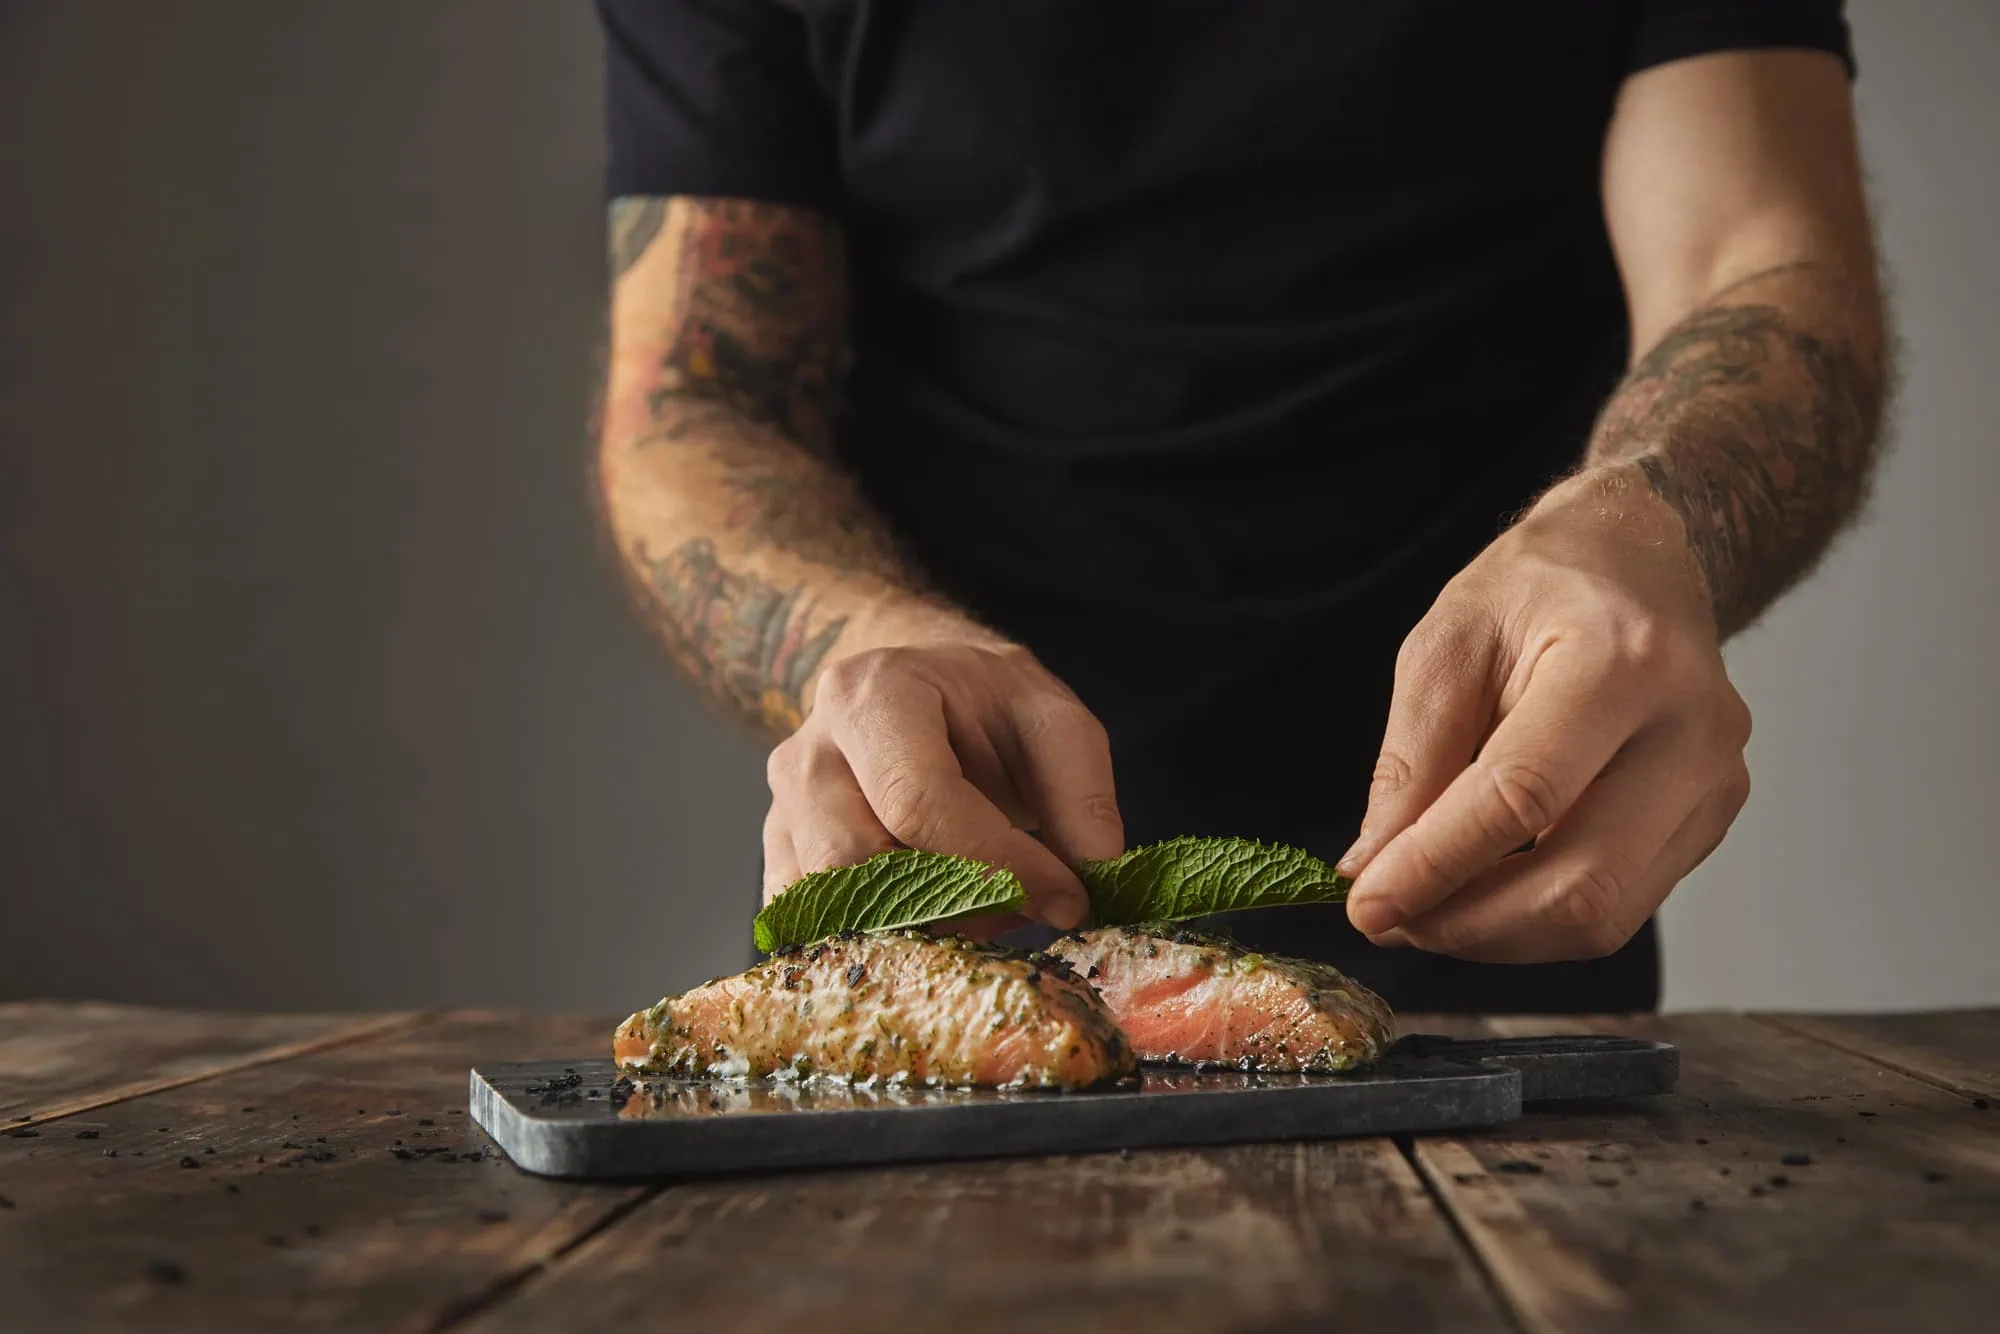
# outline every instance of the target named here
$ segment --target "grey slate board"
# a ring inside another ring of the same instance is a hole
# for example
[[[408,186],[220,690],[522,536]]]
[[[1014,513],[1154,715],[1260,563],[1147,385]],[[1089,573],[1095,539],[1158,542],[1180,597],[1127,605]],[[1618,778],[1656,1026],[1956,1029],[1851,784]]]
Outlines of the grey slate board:
[[[1615,1037],[1581,1036],[1461,1041],[1414,1034],[1366,1071],[1343,1075],[1284,1075],[1144,1066],[1137,1085],[1068,1094],[1000,1089],[893,1089],[716,1081],[662,1081],[621,1099],[611,1061],[517,1063],[472,1070],[470,1112],[517,1165],[535,1174],[577,1178],[660,1178],[877,1163],[1452,1130],[1503,1123],[1519,1116],[1523,1103],[1563,1098],[1644,1096],[1673,1090],[1679,1054],[1669,1045]]]

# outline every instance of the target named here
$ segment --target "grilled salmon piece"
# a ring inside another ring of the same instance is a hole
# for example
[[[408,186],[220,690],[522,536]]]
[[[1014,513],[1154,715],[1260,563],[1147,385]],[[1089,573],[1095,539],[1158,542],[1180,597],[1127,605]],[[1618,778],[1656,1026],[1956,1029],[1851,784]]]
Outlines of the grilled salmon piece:
[[[1102,928],[1063,936],[1047,952],[1064,960],[1100,992],[1141,1059],[1223,1064],[1239,1068],[1275,1071],[1340,1071],[1363,1065],[1383,1054],[1393,1042],[1393,1017],[1385,1001],[1325,963],[1251,953],[1225,939],[1157,923],[1151,926]]]
[[[1077,1089],[1122,1077],[1134,1070],[1133,1052],[1099,996],[1057,960],[914,930],[873,934],[849,933],[781,952],[741,974],[716,980],[633,1015],[614,1034],[614,1056],[621,1070],[634,1076],[819,1078],[941,1086],[980,1085]]]

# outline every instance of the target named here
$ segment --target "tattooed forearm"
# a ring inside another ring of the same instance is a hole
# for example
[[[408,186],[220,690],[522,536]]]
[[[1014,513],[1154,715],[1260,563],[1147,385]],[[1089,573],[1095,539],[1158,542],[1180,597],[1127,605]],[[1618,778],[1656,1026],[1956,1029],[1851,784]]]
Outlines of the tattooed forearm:
[[[845,333],[845,263],[839,225],[812,210],[750,201],[680,198],[620,201],[611,215],[613,261],[629,272],[612,297],[613,358],[597,466],[604,514],[647,611],[676,658],[709,692],[772,735],[797,728],[816,672],[832,657],[858,647],[842,640],[890,634],[912,616],[939,614],[856,480],[835,463],[836,410]]]
[[[800,725],[806,684],[846,625],[846,616],[822,616],[801,585],[781,590],[754,573],[726,568],[710,539],[695,537],[656,559],[642,540],[634,546],[633,557],[644,576],[663,629],[686,670],[702,685],[751,719],[782,735]]]
[[[1869,482],[1885,395],[1885,372],[1878,355],[1859,350],[1880,344],[1875,330],[1825,316],[1808,323],[1786,299],[1788,286],[1829,281],[1814,265],[1788,265],[1737,284],[1675,326],[1635,364],[1601,416],[1590,451],[1592,463],[1628,462],[1680,517],[1709,591],[1719,631],[1726,636],[1744,627],[1809,570],[1859,508]],[[1740,299],[1754,285],[1763,300]],[[1826,308],[1825,301],[1796,303]]]
[[[660,379],[649,399],[657,419],[668,422],[691,406],[721,405],[754,422],[769,425],[815,453],[830,455],[844,325],[844,253],[839,229],[829,218],[806,210],[739,200],[688,200],[685,224],[680,230],[673,340],[660,365]]]
[[[609,207],[609,249],[612,278],[621,277],[630,269],[656,236],[665,217],[666,201],[657,197],[640,196],[615,199]]]

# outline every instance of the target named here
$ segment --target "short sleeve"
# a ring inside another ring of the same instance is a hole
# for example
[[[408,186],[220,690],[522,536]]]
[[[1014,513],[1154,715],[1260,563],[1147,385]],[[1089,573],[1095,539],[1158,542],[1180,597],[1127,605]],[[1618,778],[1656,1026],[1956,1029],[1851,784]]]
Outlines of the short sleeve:
[[[1635,0],[1622,73],[1629,74],[1670,61],[1724,51],[1790,49],[1824,51],[1840,59],[1852,79],[1856,66],[1842,0]]]
[[[833,209],[838,195],[833,116],[813,74],[803,19],[770,0],[596,0],[604,36],[609,196],[682,194],[750,198]]]

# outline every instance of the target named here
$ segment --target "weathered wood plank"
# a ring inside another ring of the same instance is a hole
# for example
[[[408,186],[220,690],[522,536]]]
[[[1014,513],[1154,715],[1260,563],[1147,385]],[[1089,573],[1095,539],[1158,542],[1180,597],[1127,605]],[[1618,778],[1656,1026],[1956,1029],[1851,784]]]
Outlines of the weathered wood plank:
[[[956,1334],[1019,1329],[1189,1331],[1342,1328],[1383,1331],[1510,1329],[1407,1160],[1385,1139],[1012,1160],[789,1175],[671,1187],[472,1325],[478,1331],[544,1330],[609,1331],[648,1326],[669,1311],[678,1327],[744,1331],[950,1329]]]
[[[406,1027],[416,1020],[412,1015],[250,1014],[188,1012],[96,1002],[30,1001],[0,1004],[0,1129],[35,1123],[256,1064],[286,1059],[332,1045]]]
[[[1984,1009],[1901,1014],[1818,1016],[1787,1014],[1760,1015],[1756,1018],[1823,1041],[1899,1071],[1988,1102],[2000,1100],[2000,1010]]]
[[[1534,1110],[1519,1124],[1484,1135],[1416,1142],[1413,1155],[1527,1329],[1535,1331],[1772,1331],[1990,1330],[2000,1291],[2000,1117],[1975,1110],[1967,1100],[1811,1039],[1731,1015],[1574,1024],[1548,1019],[1497,1021],[1497,1032],[1554,1031],[1580,1026],[1671,1040],[1683,1050],[1682,1092],[1673,1098]]]
[[[0,1137],[0,1283],[12,1327],[215,1331],[281,1328],[424,1329],[480,1303],[589,1233],[644,1193],[634,1186],[581,1187],[528,1178],[504,1162],[464,1114],[467,1068],[482,1060],[559,1057],[602,1047],[611,1021],[455,1015],[400,1033],[187,1084],[40,1126],[32,1138]]]

